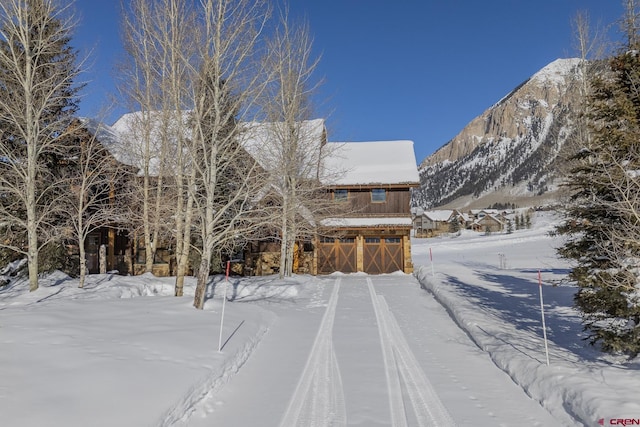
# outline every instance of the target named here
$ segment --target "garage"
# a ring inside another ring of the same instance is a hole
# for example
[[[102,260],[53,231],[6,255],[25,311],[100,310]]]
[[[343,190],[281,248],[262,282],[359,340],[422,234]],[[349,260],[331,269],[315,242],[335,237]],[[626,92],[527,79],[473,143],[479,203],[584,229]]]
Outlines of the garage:
[[[344,238],[320,238],[318,245],[318,274],[330,274],[336,271],[347,273],[357,272],[357,252],[356,239],[353,237],[346,237]]]
[[[403,272],[403,254],[402,239],[399,237],[364,237],[363,264],[363,271],[370,274],[377,274],[392,273],[399,270]]]

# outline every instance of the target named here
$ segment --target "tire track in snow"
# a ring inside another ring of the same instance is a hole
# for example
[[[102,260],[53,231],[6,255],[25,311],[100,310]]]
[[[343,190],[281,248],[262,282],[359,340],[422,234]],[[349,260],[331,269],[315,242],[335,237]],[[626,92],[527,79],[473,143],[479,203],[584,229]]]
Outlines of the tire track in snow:
[[[367,284],[370,293],[375,314],[378,321],[385,368],[387,376],[392,423],[393,427],[403,427],[407,425],[406,406],[400,383],[400,376],[405,386],[408,397],[413,408],[418,425],[428,427],[442,427],[455,426],[455,422],[440,400],[424,372],[418,363],[406,340],[395,318],[389,308],[384,297],[376,294],[372,280],[367,277]]]
[[[281,427],[302,426],[346,426],[346,411],[342,381],[338,364],[333,345],[332,336],[341,279],[337,278],[331,296],[309,356],[286,412],[280,424]]]
[[[378,327],[387,382],[392,425],[394,427],[407,427],[407,422],[400,378],[396,363],[393,344],[391,339],[388,322],[388,316],[384,316],[378,304],[378,297],[375,292],[371,279],[367,277],[367,285],[371,298]]]

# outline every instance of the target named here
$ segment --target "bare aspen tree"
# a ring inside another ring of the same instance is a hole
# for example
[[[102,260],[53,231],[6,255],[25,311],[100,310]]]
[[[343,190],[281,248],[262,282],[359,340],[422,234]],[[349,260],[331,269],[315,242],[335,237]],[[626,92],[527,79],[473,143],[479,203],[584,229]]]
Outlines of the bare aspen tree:
[[[62,203],[74,236],[74,240],[78,243],[80,259],[79,272],[79,287],[83,288],[87,272],[85,244],[89,234],[102,227],[112,225],[117,225],[121,210],[121,187],[126,175],[129,171],[112,156],[105,144],[113,143],[111,135],[97,122],[87,119],[74,123],[74,133],[77,140],[68,163],[66,184],[68,196],[63,199]]]
[[[166,168],[161,176],[154,176],[153,181],[162,194],[171,196],[172,203],[157,204],[160,194],[142,210],[155,218],[174,218],[177,268],[175,294],[180,297],[191,250],[196,250],[200,260],[195,306],[202,309],[213,255],[230,250],[255,224],[248,213],[252,207],[253,188],[264,184],[255,176],[259,171],[254,161],[242,147],[242,128],[239,124],[253,108],[254,100],[261,86],[256,60],[261,32],[268,18],[268,4],[264,1],[223,1],[135,0],[126,19],[126,38],[135,72],[128,87],[132,87],[137,107],[149,111],[136,114],[142,119],[135,139],[142,139],[145,147],[160,143],[164,154],[156,163]],[[152,164],[149,151],[142,154],[148,165]],[[144,229],[146,239],[152,229]],[[144,166],[143,175],[151,175]]]
[[[73,2],[65,2],[64,6],[52,0],[8,0],[0,2],[0,125],[2,141],[0,145],[0,192],[3,196],[0,205],[0,222],[6,233],[24,233],[25,241],[11,241],[3,240],[1,244],[27,256],[30,291],[38,289],[39,252],[44,245],[56,238],[56,218],[60,214],[58,201],[62,190],[60,171],[67,153],[71,119],[77,108],[77,92],[79,88],[73,81],[79,76],[81,64],[76,64],[76,53],[69,45],[74,22],[72,9]]]
[[[144,21],[147,29],[142,35],[153,48],[155,77],[153,84],[157,101],[154,105],[154,120],[151,124],[149,137],[156,141],[161,141],[166,174],[157,184],[164,194],[170,189],[171,198],[164,201],[164,209],[158,204],[161,200],[160,193],[156,198],[155,212],[164,211],[164,222],[171,217],[175,220],[175,226],[171,232],[171,239],[175,241],[176,271],[175,296],[182,296],[184,279],[187,268],[190,248],[191,222],[193,201],[187,189],[194,184],[195,176],[192,169],[187,169],[191,163],[190,152],[187,145],[188,133],[188,122],[193,104],[192,86],[197,77],[198,65],[201,61],[197,54],[197,45],[201,31],[195,18],[196,12],[193,1],[183,0],[141,0],[133,12],[137,14],[135,21]],[[154,78],[154,74],[149,74],[148,78]],[[155,218],[161,218],[156,212]]]
[[[187,189],[194,184],[195,176],[192,169],[187,167],[190,163],[190,152],[186,144],[189,129],[187,123],[193,103],[191,86],[197,77],[198,64],[202,61],[198,58],[196,49],[200,39],[201,29],[196,20],[195,2],[187,0],[136,0],[126,12],[125,22],[126,36],[132,61],[128,70],[135,70],[132,81],[125,81],[123,87],[135,86],[136,90],[132,105],[140,109],[137,115],[139,119],[132,127],[137,130],[136,140],[142,141],[144,151],[140,153],[144,178],[142,189],[143,211],[142,225],[146,251],[146,270],[150,271],[162,224],[167,224],[167,219],[173,218],[176,224],[163,234],[175,242],[176,264],[176,278],[175,295],[181,297],[190,249],[191,219],[193,202]],[[149,165],[155,160],[162,169],[152,171]],[[152,185],[155,189],[155,194],[150,193]],[[125,73],[126,79],[133,73]]]
[[[576,136],[574,139],[579,145],[578,149],[584,147],[589,148],[591,145],[591,139],[586,119],[587,115],[589,97],[591,93],[589,82],[595,72],[602,72],[602,66],[598,65],[598,61],[602,59],[606,51],[606,45],[604,39],[604,31],[600,25],[592,26],[588,12],[584,11],[578,11],[571,22],[574,40],[574,47],[579,56],[580,61],[577,76],[577,83],[579,87],[579,94],[580,98],[578,107],[576,123]]]
[[[626,46],[636,46],[640,40],[640,18],[639,5],[637,0],[623,0],[624,14],[620,21],[620,25],[627,42]]]
[[[277,217],[278,224],[273,224],[279,231],[281,248],[279,273],[281,277],[291,275],[293,270],[294,248],[299,240],[313,235],[320,220],[328,214],[327,194],[320,180],[323,156],[329,155],[323,145],[326,139],[325,130],[320,120],[311,121],[314,113],[312,97],[321,82],[313,78],[320,59],[313,54],[313,42],[307,22],[292,25],[287,9],[280,12],[279,24],[273,36],[267,43],[268,54],[265,58],[265,69],[269,73],[267,89],[262,103],[268,123],[266,127],[268,136],[263,148],[263,155],[271,161],[271,183],[276,190],[280,200]]]
[[[159,239],[165,232],[166,219],[163,214],[166,207],[165,177],[167,173],[167,158],[169,158],[169,146],[168,123],[162,113],[162,108],[165,95],[162,90],[164,58],[162,48],[163,37],[162,28],[157,25],[163,18],[163,9],[155,6],[158,2],[146,0],[132,0],[127,7],[123,5],[123,38],[128,61],[122,67],[119,84],[120,92],[126,96],[136,114],[131,115],[127,125],[127,140],[135,145],[130,147],[133,154],[139,157],[142,178],[139,195],[141,211],[133,210],[132,215],[139,216],[141,232],[145,248],[145,272],[151,272]]]
[[[161,17],[165,19],[160,26],[162,35],[161,40],[163,59],[162,87],[165,94],[163,98],[163,109],[166,113],[166,117],[172,125],[172,139],[175,145],[174,165],[175,211],[174,215],[175,223],[176,273],[175,296],[183,296],[184,278],[187,271],[191,244],[191,227],[193,212],[194,191],[188,191],[195,186],[195,169],[188,166],[194,163],[189,149],[188,132],[188,119],[192,105],[193,84],[197,77],[197,70],[200,59],[197,55],[197,45],[201,32],[197,25],[196,14],[192,2],[184,0],[162,0],[160,7],[164,12]]]
[[[198,83],[195,87],[194,105],[191,118],[193,126],[191,134],[194,164],[197,175],[195,190],[194,225],[198,231],[200,262],[198,269],[194,306],[199,309],[203,308],[212,257],[249,233],[255,225],[249,218],[256,191],[264,185],[259,178],[259,169],[242,145],[242,122],[248,121],[248,116],[254,109],[255,100],[261,87],[260,75],[256,61],[261,35],[269,15],[268,3],[260,0],[201,0],[203,29],[200,55],[202,61]]]

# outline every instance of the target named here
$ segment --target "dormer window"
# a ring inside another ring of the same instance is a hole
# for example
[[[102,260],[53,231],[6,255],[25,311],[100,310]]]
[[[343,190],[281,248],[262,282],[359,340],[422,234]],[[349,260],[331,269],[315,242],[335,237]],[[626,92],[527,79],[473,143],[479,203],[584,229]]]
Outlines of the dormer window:
[[[384,189],[372,189],[371,192],[371,201],[374,203],[382,203],[386,202],[386,190]]]
[[[338,189],[334,190],[334,201],[339,202],[346,202],[348,199],[348,190],[344,189]]]

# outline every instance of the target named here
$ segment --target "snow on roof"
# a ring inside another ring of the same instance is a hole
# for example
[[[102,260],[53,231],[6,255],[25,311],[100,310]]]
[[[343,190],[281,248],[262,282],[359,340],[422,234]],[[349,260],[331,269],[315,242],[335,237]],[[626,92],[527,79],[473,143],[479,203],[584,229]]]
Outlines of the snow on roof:
[[[275,170],[282,162],[282,142],[286,136],[281,134],[287,130],[284,123],[270,123],[248,122],[243,124],[242,145],[249,154],[266,170]],[[315,119],[298,122],[294,130],[298,133],[298,139],[301,143],[298,148],[298,158],[303,159],[305,171],[300,171],[307,176],[316,176],[321,147],[326,141],[326,131],[324,119]]]
[[[300,134],[301,144],[298,157],[304,158],[300,173],[306,176],[317,176],[317,166],[323,163],[322,180],[325,185],[364,185],[419,184],[419,177],[412,140],[366,142],[326,143],[326,131],[324,119],[314,119],[300,122],[301,126],[296,129]],[[105,125],[89,119],[85,121],[88,130],[94,133],[118,161],[131,166],[142,167],[142,138],[139,127],[142,117],[142,112],[126,113],[111,126]],[[277,136],[284,129],[277,123],[246,122],[244,128],[242,144],[249,154],[267,170],[273,170],[279,167]],[[158,157],[153,157],[153,153],[160,152],[160,126],[153,126],[152,131],[151,146],[152,158],[150,168],[152,174],[157,173],[160,166]],[[160,113],[151,112],[152,119]]]
[[[428,211],[423,213],[423,215],[434,221],[448,221],[451,216],[453,212],[453,210],[435,210],[433,211]]]
[[[417,165],[412,141],[403,140],[401,141],[351,142],[341,143],[334,142],[326,144],[326,148],[329,152],[324,164],[325,170],[323,182],[328,185],[377,185],[400,184],[419,184],[419,179]]]
[[[345,228],[358,227],[393,226],[405,226],[412,227],[412,220],[408,217],[386,217],[382,218],[366,217],[358,217],[356,218],[329,218],[322,221],[320,225],[327,227],[332,227],[337,228],[341,227]]]
[[[89,118],[79,118],[80,121],[85,129],[97,139],[118,162],[126,165],[139,167],[139,163],[129,150],[125,150],[122,142],[120,133],[112,127],[105,124]]]
[[[164,136],[169,137],[169,151],[176,150],[177,144],[174,137],[172,137],[172,124],[163,129],[160,123],[163,123],[160,111],[154,111],[146,113],[150,116],[145,118],[140,110],[132,113],[127,113],[120,117],[110,128],[118,137],[118,141],[117,145],[113,150],[126,159],[122,162],[142,169],[145,149],[142,124],[144,119],[151,119],[151,124],[149,146],[151,156],[150,160],[149,169],[151,175],[157,175],[161,166],[160,161],[161,146]],[[183,111],[183,124],[187,123],[190,111]],[[184,132],[189,133],[188,127],[183,126]]]

